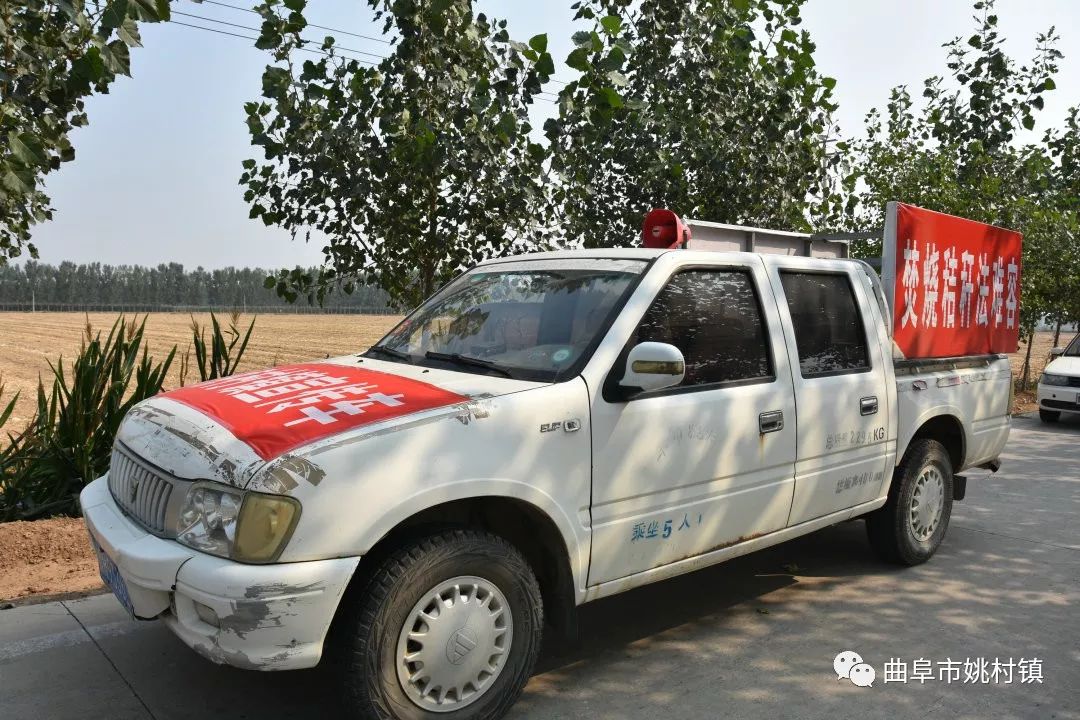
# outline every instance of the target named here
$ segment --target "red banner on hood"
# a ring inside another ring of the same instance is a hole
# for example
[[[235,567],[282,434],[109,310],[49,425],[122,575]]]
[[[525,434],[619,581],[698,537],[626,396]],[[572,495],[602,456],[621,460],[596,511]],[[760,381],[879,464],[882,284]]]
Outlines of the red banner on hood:
[[[237,375],[178,389],[161,396],[189,406],[209,416],[254,450],[263,460],[269,460],[290,450],[322,438],[364,425],[464,401],[468,398],[419,381],[373,370],[323,363],[307,363],[280,367]]]
[[[883,279],[893,294],[894,341],[907,358],[928,358],[1016,352],[1018,344],[1022,237],[1020,233],[981,223],[900,203],[889,203],[883,265]]]

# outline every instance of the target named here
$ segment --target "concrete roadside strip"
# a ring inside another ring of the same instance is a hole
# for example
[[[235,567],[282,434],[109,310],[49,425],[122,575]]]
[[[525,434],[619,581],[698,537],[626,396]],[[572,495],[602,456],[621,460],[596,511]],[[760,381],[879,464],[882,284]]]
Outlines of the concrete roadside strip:
[[[1080,614],[1080,419],[1049,426],[1030,418],[1017,418],[1000,474],[971,480],[966,501],[956,504],[948,537],[937,556],[921,567],[902,569],[882,565],[869,552],[862,522],[844,523],[729,563],[586,605],[581,612],[582,641],[574,648],[549,648],[510,718],[750,718],[950,718],[1050,718],[1080,720]],[[258,717],[262,720],[339,716],[325,669],[280,673],[259,673],[212,665],[181,644],[161,623],[130,621],[111,594],[0,610],[0,720],[170,719]],[[1039,681],[983,682],[946,681],[939,672],[941,661],[1038,659],[1043,673]],[[873,687],[858,687],[833,672],[834,655],[850,649],[878,671]],[[918,657],[933,662],[932,680],[885,682],[884,664],[898,658],[910,664]]]
[[[133,632],[137,632],[140,628],[128,621],[119,621],[104,625],[61,632],[30,638],[0,646],[0,662],[12,660],[22,656],[37,653],[56,648],[67,647],[111,637],[118,637]],[[64,603],[59,603],[65,607]]]

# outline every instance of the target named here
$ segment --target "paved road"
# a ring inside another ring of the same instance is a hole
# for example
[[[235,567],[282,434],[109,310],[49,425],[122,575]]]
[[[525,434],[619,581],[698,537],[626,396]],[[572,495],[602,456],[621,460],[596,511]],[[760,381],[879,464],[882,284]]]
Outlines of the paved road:
[[[966,501],[957,505],[948,537],[935,559],[918,569],[882,567],[869,553],[860,522],[846,523],[727,564],[594,603],[582,609],[583,642],[573,650],[547,650],[512,718],[800,718],[1056,718],[1080,720],[1080,420],[1047,427],[1030,418],[1017,419],[1001,473],[991,478],[971,480]],[[335,715],[326,673],[320,670],[274,675],[214,667],[195,655],[158,624],[129,622],[110,595],[0,611],[0,718],[79,718],[184,719],[196,716],[271,719]],[[1022,683],[1014,667],[1012,683],[965,684],[961,665],[959,682],[940,679],[941,661],[1040,659],[1043,683]],[[832,659],[841,650],[856,650],[875,668],[878,677],[872,688],[859,688],[833,674]],[[892,657],[910,662],[921,657],[932,661],[933,681],[883,683],[884,664]]]

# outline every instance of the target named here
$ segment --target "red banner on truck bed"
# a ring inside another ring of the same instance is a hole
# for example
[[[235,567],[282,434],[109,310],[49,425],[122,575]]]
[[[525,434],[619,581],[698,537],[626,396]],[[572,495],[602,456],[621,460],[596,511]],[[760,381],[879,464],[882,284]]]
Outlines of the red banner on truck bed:
[[[1018,344],[1022,237],[1020,233],[981,223],[900,203],[888,203],[882,271],[886,292],[892,291],[894,340],[906,358],[933,358],[1016,352]]]
[[[430,384],[383,372],[327,363],[310,363],[278,367],[219,379],[165,393],[163,397],[182,403],[211,417],[266,460],[313,441],[363,425],[464,401],[469,399]]]

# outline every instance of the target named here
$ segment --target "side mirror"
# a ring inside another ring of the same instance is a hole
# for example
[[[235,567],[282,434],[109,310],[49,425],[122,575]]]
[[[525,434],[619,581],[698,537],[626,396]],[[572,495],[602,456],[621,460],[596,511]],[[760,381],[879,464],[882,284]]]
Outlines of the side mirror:
[[[1055,358],[1063,355],[1065,351],[1065,347],[1055,347],[1050,350],[1050,356]]]
[[[649,391],[675,386],[682,382],[685,374],[685,364],[683,355],[678,348],[670,344],[655,342],[643,342],[632,348],[627,358],[624,374],[619,384],[622,388]]]

